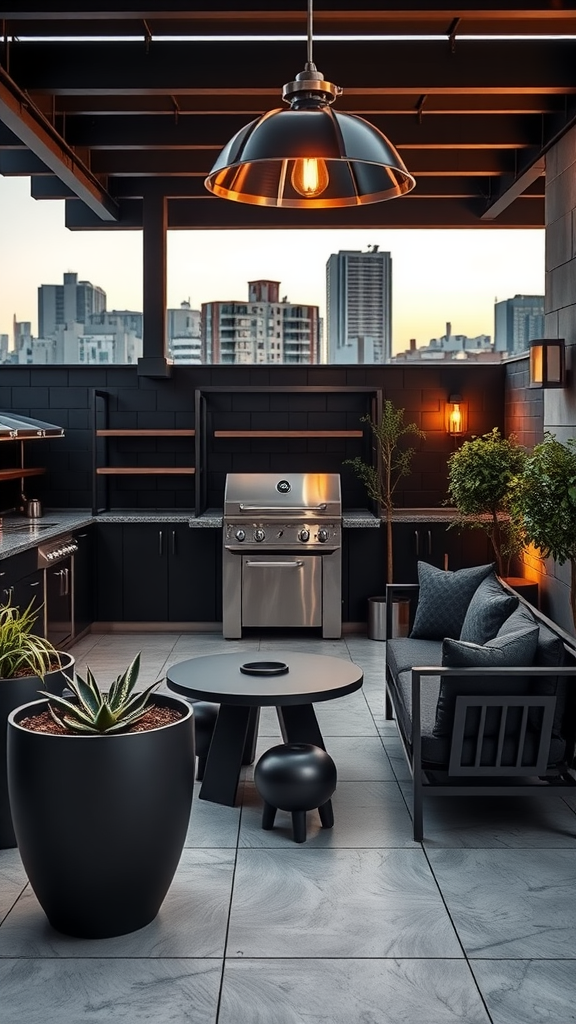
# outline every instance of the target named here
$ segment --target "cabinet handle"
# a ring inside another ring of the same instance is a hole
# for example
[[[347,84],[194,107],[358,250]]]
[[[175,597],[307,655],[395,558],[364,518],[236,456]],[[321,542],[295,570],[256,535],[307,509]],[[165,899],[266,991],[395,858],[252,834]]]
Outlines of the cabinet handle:
[[[444,556],[444,571],[448,571],[449,565],[449,553],[445,551]]]
[[[32,582],[28,585],[31,587],[37,587],[41,585],[39,580],[35,582]]]
[[[431,556],[432,552],[432,531],[428,529],[428,555]]]
[[[69,570],[70,569],[66,568],[63,570],[64,574],[64,596],[68,596],[70,591],[69,590]]]
[[[159,540],[159,546],[158,553],[160,557],[163,555],[163,530],[159,530],[158,532]]]
[[[86,533],[82,533],[84,534],[79,534],[76,536],[80,539],[84,539],[89,535]]]
[[[175,556],[176,554],[176,531],[172,530],[171,534],[172,540],[172,555]]]
[[[415,549],[416,557],[419,557],[419,531],[415,529],[414,533],[415,543]]]

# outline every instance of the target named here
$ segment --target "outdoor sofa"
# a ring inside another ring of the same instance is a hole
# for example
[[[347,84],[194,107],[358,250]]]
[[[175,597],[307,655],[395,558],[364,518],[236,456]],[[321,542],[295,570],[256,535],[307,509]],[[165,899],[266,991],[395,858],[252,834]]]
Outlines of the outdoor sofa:
[[[415,841],[423,839],[423,800],[425,796],[528,795],[535,792],[559,793],[559,787],[576,785],[574,774],[576,683],[576,642],[495,575],[493,566],[479,566],[448,573],[424,562],[418,564],[418,584],[386,586],[388,634],[391,638],[392,602],[399,598],[410,599],[410,636],[389,639],[386,644],[386,719],[394,718],[413,780],[413,824]]]

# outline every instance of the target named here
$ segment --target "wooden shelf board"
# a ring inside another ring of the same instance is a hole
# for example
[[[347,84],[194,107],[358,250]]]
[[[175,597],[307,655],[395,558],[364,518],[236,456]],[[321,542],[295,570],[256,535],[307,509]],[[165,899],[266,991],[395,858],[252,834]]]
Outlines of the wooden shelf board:
[[[158,430],[152,429],[97,429],[96,435],[102,437],[190,437],[195,436],[195,429],[162,429]]]
[[[0,470],[0,480],[9,480],[42,475],[46,472],[44,468],[21,468],[17,469],[4,469]]]
[[[96,470],[97,475],[191,475],[195,473],[194,467],[101,467]]]
[[[363,430],[279,430],[275,431],[253,430],[214,430],[214,437],[219,438],[245,437],[258,438],[338,438],[363,437]]]

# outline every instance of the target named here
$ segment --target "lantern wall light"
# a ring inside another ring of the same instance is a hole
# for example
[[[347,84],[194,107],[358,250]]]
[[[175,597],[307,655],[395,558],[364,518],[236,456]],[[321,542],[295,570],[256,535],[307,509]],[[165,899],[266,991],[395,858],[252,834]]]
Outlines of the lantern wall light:
[[[445,427],[446,431],[450,436],[457,437],[464,435],[468,427],[468,405],[462,399],[461,394],[451,394],[449,397],[445,407]]]
[[[343,89],[326,80],[313,62],[312,45],[312,0],[308,0],[307,19],[307,59],[304,70],[283,87],[282,97],[290,108],[269,111],[242,128],[223,148],[205,182],[206,188],[219,197],[255,205],[289,208],[321,209],[361,205],[378,202],[407,194],[416,184],[393,145],[377,128],[361,117],[332,110],[331,105]]]
[[[561,388],[565,386],[565,344],[564,339],[535,339],[529,342],[529,371],[530,377],[529,384],[530,388]]]

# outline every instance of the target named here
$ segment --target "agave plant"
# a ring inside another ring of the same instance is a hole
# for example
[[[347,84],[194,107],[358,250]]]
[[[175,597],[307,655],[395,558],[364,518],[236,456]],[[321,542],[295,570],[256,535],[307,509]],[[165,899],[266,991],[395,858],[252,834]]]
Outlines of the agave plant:
[[[27,675],[36,675],[43,678],[56,661],[60,665],[60,654],[48,640],[31,632],[41,609],[33,609],[33,600],[23,612],[9,602],[0,608],[0,679],[10,679],[22,673],[23,669]]]
[[[75,703],[65,698],[51,694],[47,695],[50,702],[50,711],[55,721],[71,732],[97,734],[119,732],[127,729],[144,716],[149,708],[149,700],[151,693],[159,686],[160,680],[153,684],[144,691],[133,693],[140,669],[140,651],[125,672],[118,676],[112,684],[108,693],[103,693],[88,666],[85,680],[77,674],[75,679],[66,677],[68,685],[76,699]]]

